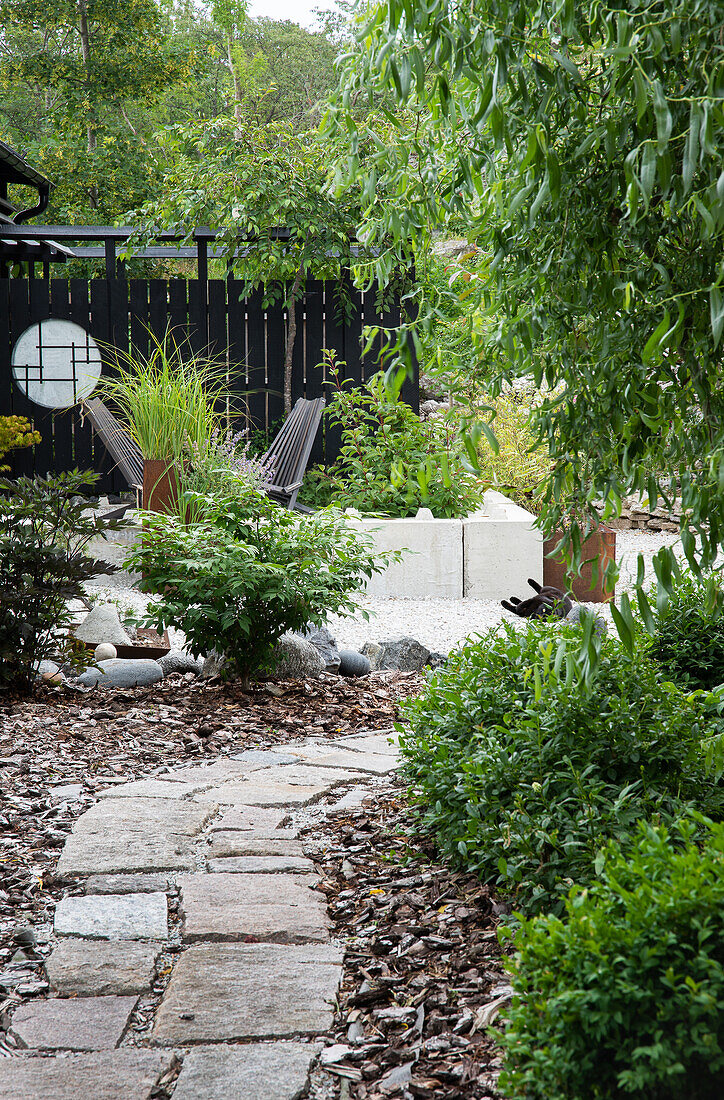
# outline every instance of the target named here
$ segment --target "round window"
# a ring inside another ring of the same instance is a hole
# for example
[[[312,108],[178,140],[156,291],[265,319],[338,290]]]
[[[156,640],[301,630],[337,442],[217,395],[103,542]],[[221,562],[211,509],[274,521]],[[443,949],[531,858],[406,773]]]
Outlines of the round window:
[[[14,346],[11,361],[14,380],[22,392],[34,403],[47,408],[67,408],[90,395],[100,378],[102,367],[100,351],[92,337],[80,326],[67,320],[47,319],[33,325],[24,331]]]

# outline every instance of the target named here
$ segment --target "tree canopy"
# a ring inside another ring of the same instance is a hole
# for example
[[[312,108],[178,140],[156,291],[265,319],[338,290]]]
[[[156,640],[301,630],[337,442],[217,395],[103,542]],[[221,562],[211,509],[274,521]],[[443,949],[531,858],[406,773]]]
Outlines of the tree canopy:
[[[488,254],[482,282],[487,313],[479,315],[480,369],[494,387],[526,373],[549,390],[536,414],[538,429],[555,458],[546,521],[550,529],[572,514],[593,522],[595,499],[604,498],[611,514],[630,491],[682,497],[688,517],[681,532],[688,557],[695,561],[694,534],[702,541],[697,561],[711,561],[724,537],[724,394],[721,383],[724,318],[724,4],[719,0],[479,0],[464,4],[387,0],[371,7],[358,35],[358,50],[348,55],[340,94],[329,122],[359,140],[364,128],[353,112],[359,96],[388,95],[418,119],[407,139],[378,152],[371,170],[348,161],[346,176],[372,173],[400,199],[393,207],[370,206],[365,214],[367,240],[422,241],[430,227],[459,217],[469,236]]]

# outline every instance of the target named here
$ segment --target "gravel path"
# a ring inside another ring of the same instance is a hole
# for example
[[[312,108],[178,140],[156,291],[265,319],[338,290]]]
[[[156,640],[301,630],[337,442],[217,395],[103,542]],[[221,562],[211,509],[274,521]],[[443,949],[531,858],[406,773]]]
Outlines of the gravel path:
[[[504,621],[519,625],[523,621],[503,609],[497,601],[471,600],[371,598],[363,596],[358,614],[352,618],[330,615],[329,625],[340,647],[358,649],[367,641],[377,641],[411,635],[433,651],[447,652],[458,646],[466,637],[482,633]],[[617,593],[630,590],[635,580],[638,554],[643,554],[646,562],[646,574],[653,578],[652,557],[663,545],[682,545],[675,534],[631,531],[618,531],[617,536],[617,559],[621,572]],[[148,598],[136,589],[89,584],[88,590],[100,599],[117,602],[119,606],[143,614]],[[183,635],[170,629],[169,635],[173,645],[183,645]],[[527,591],[526,578],[521,578],[520,591],[512,594],[523,596]],[[598,610],[609,616],[608,607],[597,605]],[[369,622],[362,616],[365,611],[370,615]]]

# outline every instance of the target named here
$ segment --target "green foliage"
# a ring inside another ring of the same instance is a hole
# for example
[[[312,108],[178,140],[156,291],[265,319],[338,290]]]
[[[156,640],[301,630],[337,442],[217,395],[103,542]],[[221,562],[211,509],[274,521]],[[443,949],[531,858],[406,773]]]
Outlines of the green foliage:
[[[536,513],[540,511],[542,490],[551,472],[552,465],[547,447],[538,441],[531,422],[533,403],[530,398],[511,390],[489,400],[487,407],[495,413],[491,423],[498,446],[496,453],[482,437],[478,447],[480,477],[527,509]]]
[[[656,665],[638,653],[631,655],[612,640],[594,638],[590,616],[583,629],[533,622],[523,631],[505,625],[501,634],[490,633],[451,657],[421,696],[407,704],[404,716],[411,727],[402,739],[405,767],[426,825],[434,831],[445,856],[515,894],[517,900],[533,910],[557,907],[560,890],[574,882],[590,882],[598,853],[611,838],[625,848],[636,820],[658,814],[661,821],[673,820],[686,802],[714,815],[721,801],[714,783],[705,777],[701,751],[701,739],[714,730],[708,710],[661,679]],[[582,629],[600,650],[589,689],[574,676]]]
[[[648,652],[661,666],[666,676],[686,690],[710,690],[724,682],[724,593],[721,587],[721,576],[697,577],[687,572],[678,579],[670,596],[659,601],[653,610],[654,631],[648,643]]]
[[[554,459],[544,515],[547,532],[564,525],[566,507],[594,521],[594,501],[604,498],[614,512],[632,491],[681,495],[687,519],[682,529],[688,558],[712,563],[724,533],[724,392],[720,386],[724,325],[724,175],[724,126],[720,29],[724,20],[723,0],[673,0],[666,4],[540,0],[477,0],[464,4],[386,0],[368,7],[355,46],[345,57],[342,87],[327,124],[333,132],[349,133],[353,152],[340,171],[340,184],[373,180],[399,196],[397,202],[366,207],[362,235],[382,248],[378,272],[392,271],[396,252],[424,245],[431,226],[459,217],[485,255],[479,358],[487,375],[492,364],[500,381],[531,374],[550,394],[535,411],[536,429]],[[353,107],[359,95],[386,95],[396,101],[395,134],[362,164],[355,157],[355,144],[367,135]]]
[[[459,435],[454,424],[438,418],[423,422],[416,413],[386,386],[384,374],[376,374],[362,388],[343,382],[332,355],[328,355],[327,370],[336,387],[325,411],[327,422],[342,429],[342,444],[338,458],[325,472],[313,472],[305,499],[315,503],[331,501],[341,507],[396,516],[414,515],[421,505],[430,508],[436,517],[468,515],[481,500],[483,485],[463,466]]]
[[[11,480],[0,479],[0,688],[30,693],[34,685],[38,663],[45,659],[66,660],[72,656],[67,634],[62,632],[72,620],[67,603],[83,594],[82,583],[94,575],[115,573],[116,567],[90,557],[86,552],[90,540],[125,526],[121,520],[105,520],[90,515],[80,493],[99,479],[96,473],[74,471],[53,477]]]
[[[12,450],[28,447],[40,442],[41,438],[40,433],[34,430],[31,423],[25,417],[17,416],[0,416],[0,461]],[[11,467],[0,464],[0,472],[8,471]]]
[[[162,339],[150,333],[152,349],[148,356],[112,349],[115,359],[115,372],[100,381],[99,390],[111,398],[146,459],[181,459],[192,445],[203,449],[222,426],[222,416],[217,410],[217,404],[225,402],[228,384],[226,365],[194,354],[189,346],[177,344],[171,331],[167,330]]]
[[[322,624],[329,613],[345,614],[355,609],[355,596],[363,580],[383,567],[370,550],[368,541],[352,532],[339,512],[329,511],[303,516],[274,504],[264,494],[250,487],[245,495],[232,498],[188,496],[197,522],[185,526],[176,516],[146,515],[140,544],[129,554],[128,564],[144,573],[144,589],[157,593],[160,599],[149,607],[150,621],[159,628],[175,626],[183,630],[194,655],[222,652],[236,672],[245,677],[262,670],[271,670],[275,644],[285,631],[302,629],[307,623]]]
[[[205,508],[205,500],[210,497],[220,497],[250,504],[257,496],[257,491],[263,482],[270,480],[271,472],[254,454],[248,441],[243,438],[243,434],[222,433],[215,429],[208,439],[190,444],[176,472],[180,491],[176,501],[179,507],[179,518],[184,521],[202,518]],[[200,511],[198,515],[196,501],[200,501]]]
[[[567,898],[564,918],[545,916],[524,920],[513,937],[517,953],[509,964],[515,994],[502,1040],[507,1059],[500,1086],[509,1100],[611,1100],[628,1097],[644,1100],[709,1100],[724,1093],[724,826],[698,819],[678,821],[670,830],[641,822],[625,857],[612,842],[603,855],[599,881],[587,888],[575,887]]]

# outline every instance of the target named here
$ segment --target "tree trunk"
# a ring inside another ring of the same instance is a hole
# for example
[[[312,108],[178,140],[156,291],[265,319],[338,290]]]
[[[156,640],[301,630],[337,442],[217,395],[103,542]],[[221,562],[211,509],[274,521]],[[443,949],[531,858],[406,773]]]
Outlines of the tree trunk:
[[[304,265],[299,265],[291,291],[285,304],[288,318],[287,324],[285,358],[284,369],[284,410],[287,415],[291,412],[292,370],[293,353],[296,337],[296,300],[304,271]]]
[[[87,142],[87,151],[90,155],[97,147],[97,138],[95,126],[94,110],[92,106],[92,91],[90,85],[90,39],[87,14],[86,0],[79,0],[78,5],[79,28],[82,57],[86,72],[86,85],[89,103],[89,112],[86,126]],[[92,185],[89,190],[89,194],[91,205],[94,209],[98,207],[98,191],[96,186]]]

